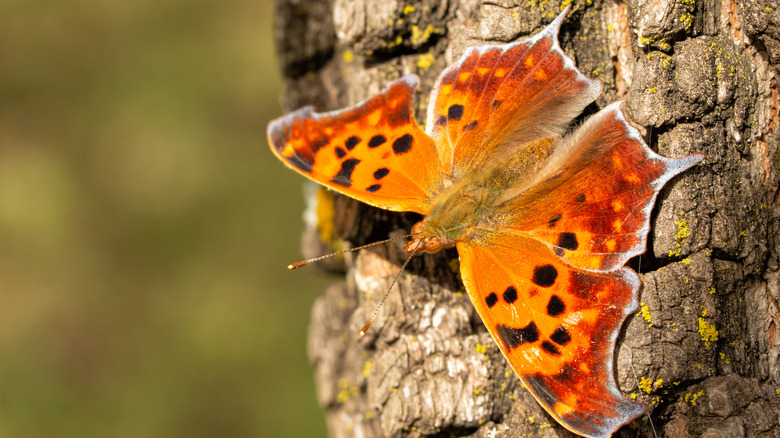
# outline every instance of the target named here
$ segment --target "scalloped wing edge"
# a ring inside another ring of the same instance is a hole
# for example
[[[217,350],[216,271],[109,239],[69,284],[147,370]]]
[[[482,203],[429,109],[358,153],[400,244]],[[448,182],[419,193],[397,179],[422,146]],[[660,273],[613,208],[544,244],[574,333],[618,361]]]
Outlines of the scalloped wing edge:
[[[542,392],[547,390],[541,385],[529,378],[517,374],[524,385],[544,409],[560,424],[572,432],[591,438],[608,438],[621,427],[631,422],[646,412],[648,407],[643,403],[626,398],[620,391],[614,377],[614,363],[618,337],[627,318],[639,309],[638,292],[641,285],[641,281],[637,273],[625,266],[612,272],[623,274],[623,278],[631,284],[632,297],[630,303],[624,308],[620,323],[616,327],[611,334],[608,342],[610,346],[611,360],[605,364],[607,371],[607,384],[606,388],[619,404],[616,408],[621,412],[622,417],[614,417],[607,420],[600,427],[586,430],[582,427],[578,428],[572,425],[572,421],[557,413],[547,401],[543,401]],[[594,426],[592,422],[587,422],[586,425]],[[583,423],[579,423],[581,427]]]
[[[426,134],[432,137],[436,119],[436,107],[435,103],[438,99],[441,92],[442,79],[454,72],[459,71],[464,62],[471,56],[475,54],[481,55],[489,51],[497,50],[503,53],[522,45],[532,46],[542,39],[550,37],[552,41],[551,51],[559,53],[564,63],[563,69],[573,72],[578,81],[589,84],[582,100],[587,102],[580,108],[574,108],[571,118],[567,121],[566,125],[601,93],[602,85],[601,81],[588,78],[577,68],[573,60],[562,51],[558,38],[559,32],[564,19],[572,6],[568,4],[561,13],[548,25],[542,30],[514,43],[502,44],[491,44],[467,48],[457,61],[442,71],[438,77],[431,91],[427,111],[425,129]],[[444,168],[448,168],[444,160],[452,160],[455,156],[447,157],[439,156]],[[438,144],[437,146],[441,155],[442,147]],[[452,154],[455,149],[453,144],[453,149],[449,152]],[[545,134],[538,137],[545,137]]]

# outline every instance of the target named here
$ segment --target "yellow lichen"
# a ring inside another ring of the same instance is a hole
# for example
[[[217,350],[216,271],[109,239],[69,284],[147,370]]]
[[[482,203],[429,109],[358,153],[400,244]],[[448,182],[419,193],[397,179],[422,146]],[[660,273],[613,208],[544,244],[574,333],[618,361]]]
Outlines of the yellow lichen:
[[[432,26],[430,23],[423,32],[417,25],[413,25],[411,29],[412,34],[411,37],[411,41],[415,44],[422,42],[430,36],[430,32],[432,32]],[[426,31],[429,33],[425,36]]]
[[[434,56],[432,53],[428,52],[429,53],[420,54],[417,63],[417,67],[423,70],[429,69],[434,60]]]
[[[354,59],[354,55],[352,51],[350,50],[345,50],[342,55],[344,62],[349,63],[353,62]]]
[[[387,47],[391,48],[399,46],[403,43],[403,37],[399,35],[394,40],[387,43],[386,44]]]
[[[702,396],[703,396],[704,392],[702,389],[701,391],[692,394],[690,393],[686,394],[684,398],[684,401],[695,407],[697,404],[697,399]]]
[[[679,221],[674,222],[678,227],[678,240],[682,240],[690,236],[691,234],[690,230],[687,223],[687,219],[684,217]],[[681,216],[685,212],[680,212]]]
[[[640,313],[643,318],[649,323],[650,323],[648,327],[652,327],[652,317],[649,310],[649,306],[642,302],[640,302]]]
[[[363,370],[362,371],[362,375],[364,378],[368,378],[370,374],[370,371],[372,367],[372,362],[369,358],[364,364]]]
[[[340,378],[338,382],[339,392],[337,393],[336,400],[338,404],[343,404],[351,398],[359,394],[359,389],[357,386],[353,385],[345,378]]]
[[[670,46],[666,41],[662,39],[658,40],[654,40],[650,38],[646,37],[642,35],[639,35],[638,38],[640,42],[641,42],[643,46],[648,46],[655,45],[662,50],[667,50]]]
[[[415,10],[414,6],[410,5],[406,5],[403,10],[403,14],[406,15],[407,15],[415,11]]]
[[[648,379],[643,376],[641,378],[640,376],[640,381],[638,384],[639,389],[649,395],[652,389],[652,380]]]
[[[679,19],[679,21],[685,24],[685,30],[687,30],[692,26],[694,17],[690,14],[687,14],[687,13],[682,15]]]
[[[453,273],[457,273],[459,270],[459,259],[457,258],[452,258],[448,263],[448,265],[450,269]]]
[[[677,241],[675,249],[668,252],[670,257],[680,256],[682,251],[682,247],[681,245],[684,239],[685,239],[691,235],[691,233],[687,223],[687,218],[684,217],[684,211],[680,211],[679,215],[681,216],[681,220],[673,222],[678,226]],[[687,264],[691,262],[688,259],[688,262],[682,261]]]
[[[719,333],[715,326],[709,323],[700,316],[698,319],[698,332],[701,338],[704,342],[706,348],[709,348],[712,342],[716,342],[718,339]]]
[[[335,211],[334,196],[331,192],[323,188],[318,188],[315,195],[316,197],[316,209],[317,225],[321,241],[330,243],[334,236],[335,231],[334,224]]]

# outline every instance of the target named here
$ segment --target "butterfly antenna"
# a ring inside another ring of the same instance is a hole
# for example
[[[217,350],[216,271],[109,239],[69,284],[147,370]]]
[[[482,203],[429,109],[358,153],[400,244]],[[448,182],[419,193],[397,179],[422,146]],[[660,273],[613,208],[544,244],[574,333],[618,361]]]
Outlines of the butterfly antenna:
[[[336,252],[313,258],[301,261],[289,265],[286,267],[290,270],[297,269],[308,264],[315,262],[334,256],[340,255],[346,253],[355,251],[374,246],[388,243],[397,240],[411,237],[413,235],[411,234],[406,235],[379,241],[364,245]]]
[[[633,349],[627,346],[629,350],[630,354],[629,361],[632,372],[636,382],[639,386],[639,380],[634,367],[633,360]],[[654,438],[658,438],[658,436],[651,416],[649,412],[646,412],[645,414],[651,427]]]
[[[366,324],[362,328],[360,331],[360,336],[364,336],[381,308],[390,292],[412,258],[416,253],[418,248],[422,242],[422,240],[420,240],[404,263],[388,288],[385,294],[380,302],[377,306]]]

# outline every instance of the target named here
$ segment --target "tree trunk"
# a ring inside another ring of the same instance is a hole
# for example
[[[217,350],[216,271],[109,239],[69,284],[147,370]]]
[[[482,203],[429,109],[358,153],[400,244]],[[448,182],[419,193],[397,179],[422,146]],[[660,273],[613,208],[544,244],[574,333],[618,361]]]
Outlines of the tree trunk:
[[[276,36],[287,85],[284,103],[289,110],[313,103],[320,111],[350,106],[380,91],[391,80],[412,72],[422,77],[422,90],[416,101],[417,119],[422,122],[428,94],[438,74],[469,46],[512,41],[540,30],[560,12],[562,4],[573,3],[560,34],[561,46],[586,75],[604,81],[604,91],[595,103],[600,107],[623,98],[634,121],[648,129],[648,143],[663,156],[680,157],[697,150],[708,155],[704,162],[671,181],[661,193],[653,215],[647,253],[628,264],[641,274],[640,311],[623,326],[615,357],[616,378],[623,392],[649,404],[649,412],[621,430],[625,435],[653,436],[652,425],[660,436],[780,436],[780,261],[778,254],[780,228],[777,70],[780,65],[780,11],[776,0],[533,0],[422,0],[403,2],[395,0],[278,0]],[[346,280],[332,286],[317,301],[312,312],[309,352],[315,371],[319,402],[325,407],[330,436],[570,436],[523,389],[473,309],[458,276],[456,251],[415,257],[399,279],[365,338],[358,334],[405,260],[402,240],[326,261],[325,269],[346,274]],[[405,234],[419,217],[378,210],[321,189],[311,191],[312,213],[304,240],[305,257]]]

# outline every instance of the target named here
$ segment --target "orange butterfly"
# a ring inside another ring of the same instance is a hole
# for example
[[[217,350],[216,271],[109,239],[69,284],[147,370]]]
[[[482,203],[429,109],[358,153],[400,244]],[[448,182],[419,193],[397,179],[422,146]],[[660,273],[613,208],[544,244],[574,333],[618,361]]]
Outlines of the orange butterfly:
[[[307,106],[269,123],[268,134],[272,150],[285,164],[312,180],[371,205],[394,211],[413,211],[426,216],[413,227],[414,239],[405,246],[406,252],[434,252],[455,246],[460,256],[461,275],[468,294],[492,337],[529,391],[558,422],[575,433],[596,437],[607,436],[647,410],[645,406],[622,396],[613,378],[613,356],[617,335],[625,317],[637,309],[638,274],[622,265],[630,258],[645,251],[651,209],[664,182],[704,159],[700,152],[681,159],[665,159],[649,149],[617,103],[606,107],[569,135],[561,137],[568,124],[600,94],[601,84],[584,76],[560,48],[556,37],[568,8],[543,31],[523,41],[511,44],[473,47],[442,73],[432,91],[425,132],[414,121],[412,101],[420,79],[408,75],[394,82],[380,94],[349,109],[321,114]]]

